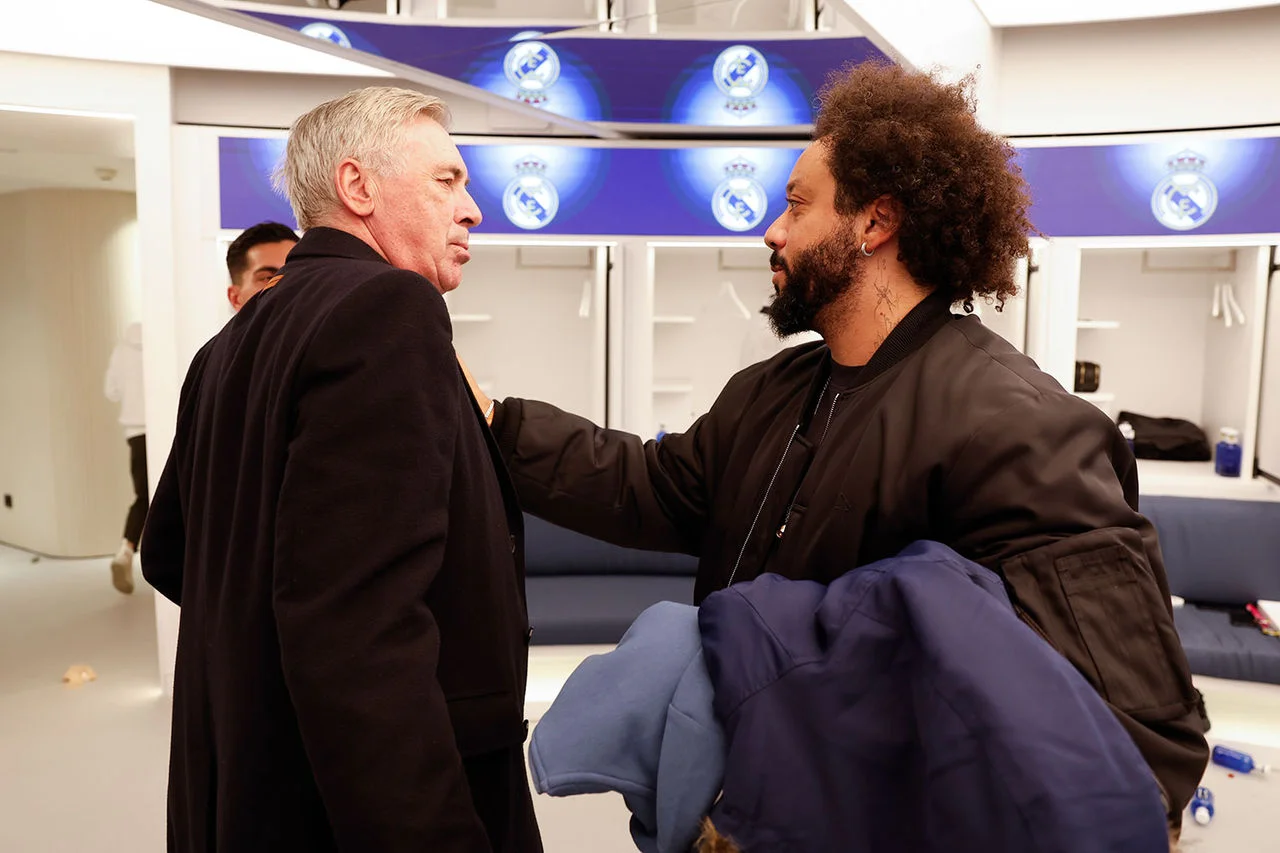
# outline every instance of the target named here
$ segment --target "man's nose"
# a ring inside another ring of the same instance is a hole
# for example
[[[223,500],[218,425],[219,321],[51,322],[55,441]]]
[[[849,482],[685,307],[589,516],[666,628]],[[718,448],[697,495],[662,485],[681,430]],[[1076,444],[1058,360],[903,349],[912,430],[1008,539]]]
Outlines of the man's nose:
[[[467,227],[472,228],[477,226],[481,223],[483,216],[477,204],[474,199],[468,191],[464,190],[465,200],[460,206],[458,213],[458,223]]]

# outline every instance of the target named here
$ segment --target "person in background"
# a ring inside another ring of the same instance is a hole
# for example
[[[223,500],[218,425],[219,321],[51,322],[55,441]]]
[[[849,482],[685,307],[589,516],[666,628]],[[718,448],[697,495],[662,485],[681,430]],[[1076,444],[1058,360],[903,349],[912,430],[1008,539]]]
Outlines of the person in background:
[[[120,593],[130,594],[134,591],[133,570],[134,556],[139,544],[147,514],[149,497],[145,428],[145,403],[142,354],[142,332],[140,323],[135,322],[128,325],[122,337],[112,351],[104,381],[104,394],[109,401],[119,404],[119,420],[129,449],[130,469],[135,498],[127,513],[121,545],[111,562],[112,584]]]
[[[446,128],[448,109],[440,99],[403,89],[371,88],[352,92],[300,116],[290,131],[280,177],[304,234],[281,269],[195,357],[180,396],[174,445],[158,485],[142,547],[143,574],[158,592],[181,606],[174,689],[169,801],[169,850],[175,853],[331,851],[358,853],[539,853],[541,845],[523,758],[529,636],[524,590],[522,516],[502,460],[456,362],[444,294],[459,286],[480,212],[468,190],[468,170]]]
[[[251,297],[263,289],[284,265],[287,256],[299,239],[295,232],[287,226],[276,222],[263,222],[245,229],[229,246],[226,259],[230,282],[227,289],[227,298],[233,310],[238,312]]]
[[[496,405],[491,423],[527,510],[555,524],[623,546],[685,552],[699,557],[695,604],[716,590],[769,573],[829,583],[842,572],[892,556],[917,539],[939,542],[1001,576],[1017,615],[1075,667],[1101,695],[1142,752],[1160,786],[1172,836],[1208,762],[1205,723],[1172,615],[1167,578],[1155,529],[1138,511],[1138,467],[1115,424],[1095,406],[1072,395],[970,313],[977,299],[1001,304],[1016,293],[1015,264],[1029,253],[1029,195],[1010,144],[977,124],[968,81],[953,84],[893,65],[866,63],[836,73],[821,95],[813,138],[790,174],[784,210],[766,231],[775,291],[768,313],[778,336],[816,330],[824,341],[796,346],[734,375],[710,409],[685,432],[647,442],[532,400],[509,399]],[[482,409],[491,401],[473,386]]]

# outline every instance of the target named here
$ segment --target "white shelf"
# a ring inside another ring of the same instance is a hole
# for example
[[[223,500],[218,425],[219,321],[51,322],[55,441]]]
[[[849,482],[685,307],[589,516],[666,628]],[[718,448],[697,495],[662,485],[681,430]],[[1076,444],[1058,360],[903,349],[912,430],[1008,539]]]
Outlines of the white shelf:
[[[660,381],[653,384],[653,392],[655,395],[662,394],[670,394],[670,395],[691,393],[694,389],[693,383],[673,381]]]
[[[656,325],[687,325],[695,323],[695,317],[691,315],[655,315],[652,322]]]
[[[1081,319],[1077,321],[1077,329],[1109,330],[1118,329],[1121,324],[1117,321]]]
[[[1074,392],[1074,396],[1091,403],[1111,418],[1115,417],[1114,407],[1116,396],[1114,393],[1102,392]]]
[[[474,313],[460,313],[456,314],[451,314],[451,321],[454,323],[475,323],[488,322],[492,320],[492,315],[488,314]]]
[[[1140,459],[1138,463],[1140,494],[1173,496],[1246,500],[1280,501],[1280,488],[1262,479],[1243,476],[1238,478],[1224,477],[1215,474],[1213,462],[1186,462]]]

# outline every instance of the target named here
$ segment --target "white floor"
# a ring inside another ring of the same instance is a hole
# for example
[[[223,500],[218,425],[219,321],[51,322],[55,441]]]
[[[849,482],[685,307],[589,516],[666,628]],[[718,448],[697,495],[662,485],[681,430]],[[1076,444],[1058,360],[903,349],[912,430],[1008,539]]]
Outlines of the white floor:
[[[158,690],[153,593],[142,582],[134,596],[122,596],[111,589],[107,561],[35,561],[24,553],[0,547],[0,853],[161,853],[164,849],[164,800],[170,705]],[[1226,853],[1230,851],[1280,851],[1280,780],[1232,778],[1212,767],[1206,778],[1218,798],[1219,814],[1210,828],[1189,827],[1184,842],[1185,853]],[[535,798],[547,852],[631,853],[626,811],[616,794],[565,799]],[[1280,766],[1280,688],[1201,679],[1214,725],[1213,738],[1240,746]],[[585,655],[606,649],[590,647],[535,647],[531,665],[528,714],[536,722],[567,676]],[[97,672],[98,681],[76,688],[61,683],[62,674],[74,664],[87,664]]]

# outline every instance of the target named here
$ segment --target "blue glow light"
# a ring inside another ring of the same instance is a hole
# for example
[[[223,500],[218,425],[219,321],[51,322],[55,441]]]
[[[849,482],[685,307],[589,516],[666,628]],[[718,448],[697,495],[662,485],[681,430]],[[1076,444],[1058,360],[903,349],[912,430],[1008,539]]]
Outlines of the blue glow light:
[[[553,84],[538,94],[545,99],[535,105],[559,116],[586,121],[608,120],[603,90],[593,72],[572,53],[557,45],[549,45],[555,52],[558,62],[558,73]],[[464,82],[514,100],[522,100],[525,93],[510,81],[503,66],[510,48],[490,49],[459,78]]]

